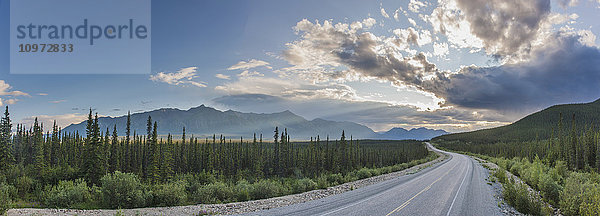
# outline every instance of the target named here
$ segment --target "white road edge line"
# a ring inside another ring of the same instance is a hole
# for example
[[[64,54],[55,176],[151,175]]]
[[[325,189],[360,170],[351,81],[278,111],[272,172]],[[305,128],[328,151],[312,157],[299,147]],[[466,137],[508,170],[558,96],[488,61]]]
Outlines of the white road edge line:
[[[462,181],[453,200],[449,209],[446,215],[447,216],[449,216],[455,202],[457,197],[464,182],[467,176],[468,172],[468,169],[470,162],[467,167],[467,169],[465,173],[465,176],[464,176]],[[467,160],[469,161],[468,157]]]

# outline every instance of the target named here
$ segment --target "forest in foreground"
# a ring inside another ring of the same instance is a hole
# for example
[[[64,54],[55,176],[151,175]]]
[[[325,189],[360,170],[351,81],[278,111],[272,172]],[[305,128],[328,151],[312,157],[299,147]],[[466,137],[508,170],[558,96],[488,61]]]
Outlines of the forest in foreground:
[[[318,135],[309,141],[292,142],[286,129],[275,128],[272,137],[264,138],[262,134],[254,135],[254,139],[230,138],[215,135],[201,138],[186,134],[182,127],[181,139],[174,139],[170,133],[164,138],[157,133],[158,124],[148,117],[146,134],[130,130],[131,123],[128,115],[125,136],[118,137],[116,127],[103,129],[99,128],[97,113],[94,117],[90,109],[85,134],[73,133],[64,133],[54,124],[48,131],[36,120],[32,126],[16,125],[16,131],[12,131],[12,126],[7,106],[0,123],[0,213],[8,208],[26,207],[73,208],[85,209],[106,208],[130,208],[156,206],[168,206],[207,203],[222,203],[266,198],[308,191],[404,169],[438,157],[428,151],[423,143],[416,141],[355,140],[341,131],[340,139],[330,140],[328,134],[324,139]]]
[[[497,129],[488,129],[482,132],[466,133],[454,136],[444,136],[433,139],[434,143],[443,148],[466,153],[472,153],[498,164],[501,168],[518,176],[531,187],[539,191],[544,201],[560,209],[562,215],[600,215],[600,131],[592,124],[578,125],[582,122],[590,122],[589,114],[578,118],[575,114],[571,115],[570,121],[564,121],[562,112],[556,115],[557,124],[543,133],[548,135],[548,139],[541,139],[534,137],[524,137],[520,139],[532,141],[489,141],[494,137],[480,137]],[[504,199],[522,213],[537,215],[547,215],[555,213],[546,209],[542,203],[531,196],[525,188],[514,182],[509,181],[501,172],[496,172],[495,176],[504,184]],[[510,134],[535,134],[523,127],[518,122],[498,129]],[[521,131],[505,131],[511,128]],[[600,104],[596,100],[595,105]]]

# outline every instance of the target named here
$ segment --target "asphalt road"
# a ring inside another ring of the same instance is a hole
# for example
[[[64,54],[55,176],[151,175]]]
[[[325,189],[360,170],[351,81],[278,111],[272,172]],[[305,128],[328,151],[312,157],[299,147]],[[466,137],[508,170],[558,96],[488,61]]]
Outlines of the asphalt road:
[[[403,176],[340,194],[313,201],[247,214],[248,215],[313,215],[317,216],[332,215],[379,215],[383,216],[398,215],[462,215],[481,215],[485,216],[502,215],[501,209],[497,206],[497,202],[493,196],[494,192],[492,186],[488,185],[486,179],[488,172],[476,161],[464,155],[445,152],[451,155],[451,158],[416,173]],[[436,149],[428,143],[431,148],[437,151],[442,151]]]

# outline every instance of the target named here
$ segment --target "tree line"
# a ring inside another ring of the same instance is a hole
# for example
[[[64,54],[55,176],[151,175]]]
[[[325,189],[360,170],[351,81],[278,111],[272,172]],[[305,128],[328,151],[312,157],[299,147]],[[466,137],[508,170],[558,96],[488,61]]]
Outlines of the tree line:
[[[97,185],[105,174],[117,171],[136,174],[141,177],[143,182],[154,184],[167,181],[178,174],[207,172],[225,179],[249,179],[299,177],[316,177],[323,174],[344,173],[364,167],[371,168],[389,166],[423,158],[428,155],[427,149],[419,142],[410,143],[359,141],[352,138],[348,139],[343,131],[339,140],[322,139],[319,135],[306,142],[292,142],[286,129],[275,128],[272,141],[263,141],[262,133],[250,140],[226,138],[222,135],[202,138],[186,135],[184,127],[180,139],[174,139],[172,135],[161,136],[157,134],[157,123],[148,116],[146,135],[130,130],[130,114],[128,114],[125,136],[119,137],[115,126],[101,130],[98,125],[98,116],[89,112],[85,134],[61,132],[55,122],[49,131],[44,132],[43,126],[36,118],[32,126],[16,125],[16,132],[11,133],[12,126],[7,107],[0,125],[0,168],[4,170],[13,165],[21,165],[34,171],[34,177],[44,184],[56,184],[59,180],[83,178],[89,183]]]
[[[538,157],[548,164],[553,166],[558,161],[564,161],[570,170],[578,170],[595,171],[600,172],[600,131],[593,125],[587,126],[577,125],[577,120],[575,115],[571,116],[570,122],[565,123],[561,112],[558,123],[548,133],[551,138],[542,140],[535,138],[531,141],[495,142],[490,143],[466,142],[458,140],[444,141],[443,138],[437,140],[442,147],[454,150],[482,154],[494,157],[498,157],[511,158],[515,157],[526,158],[533,160]]]

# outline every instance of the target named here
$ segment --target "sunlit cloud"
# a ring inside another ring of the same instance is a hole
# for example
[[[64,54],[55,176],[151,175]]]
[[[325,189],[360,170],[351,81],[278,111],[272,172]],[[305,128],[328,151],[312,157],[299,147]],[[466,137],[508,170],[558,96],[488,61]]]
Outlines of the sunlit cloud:
[[[197,77],[197,67],[190,67],[186,68],[183,68],[176,72],[169,73],[167,72],[160,72],[155,75],[150,75],[150,80],[157,82],[163,82],[172,85],[192,85],[198,87],[206,87],[205,83],[198,81],[193,80]]]
[[[271,68],[270,63],[260,60],[252,59],[248,61],[241,61],[227,68],[229,70],[247,70],[252,68],[259,67],[263,66],[269,69],[273,69]]]

